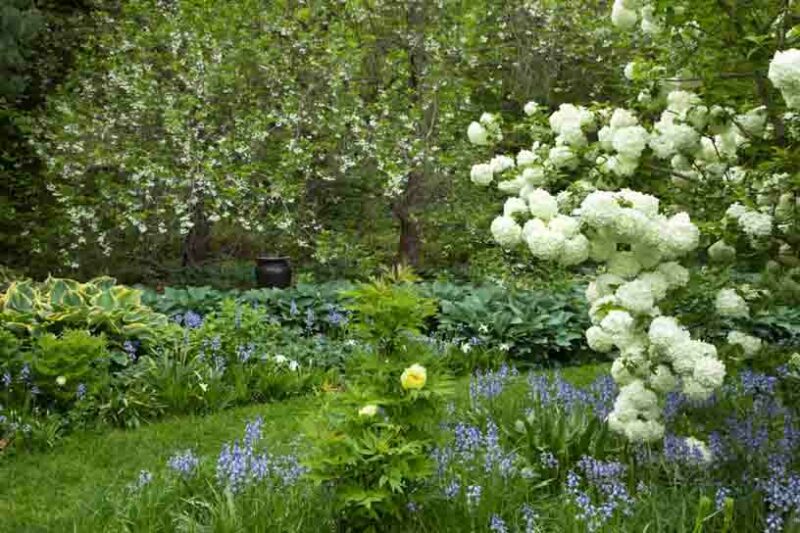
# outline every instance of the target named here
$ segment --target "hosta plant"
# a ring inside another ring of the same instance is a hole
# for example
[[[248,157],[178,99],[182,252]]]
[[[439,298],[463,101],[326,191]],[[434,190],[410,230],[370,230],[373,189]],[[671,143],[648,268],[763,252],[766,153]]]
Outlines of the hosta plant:
[[[140,291],[116,284],[114,278],[102,277],[83,283],[74,280],[51,277],[40,283],[29,280],[14,281],[0,297],[0,319],[6,327],[19,335],[36,337],[49,332],[57,333],[67,328],[79,328],[98,333],[105,333],[112,339],[121,342],[127,339],[136,339],[149,343],[155,339],[158,328],[166,324],[167,318],[142,304]]]

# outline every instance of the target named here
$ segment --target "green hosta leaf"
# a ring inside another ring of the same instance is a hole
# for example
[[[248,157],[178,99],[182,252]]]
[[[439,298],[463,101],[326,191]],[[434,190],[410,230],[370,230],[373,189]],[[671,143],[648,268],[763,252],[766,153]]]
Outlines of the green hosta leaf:
[[[89,309],[85,308],[73,309],[75,308],[63,311],[47,313],[46,315],[42,315],[43,319],[49,322],[64,322],[73,323],[86,321]]]
[[[110,291],[115,301],[117,306],[128,308],[141,307],[141,291],[123,286],[117,286],[110,289]]]
[[[30,335],[34,333],[35,328],[34,324],[30,323],[22,322],[3,322],[3,326],[12,332],[21,335]]]
[[[35,306],[36,294],[31,282],[29,281],[23,281],[21,282],[13,282],[6,291],[4,299],[4,310],[10,310],[22,313],[29,313],[33,311]]]
[[[101,291],[110,289],[116,285],[116,279],[106,276],[103,276],[92,279],[85,285],[91,285],[95,287]]]
[[[122,326],[120,331],[123,335],[127,337],[148,338],[153,335],[153,330],[148,324],[142,323],[130,323]]]
[[[117,303],[110,289],[105,289],[90,299],[91,305],[99,308],[105,311],[111,311],[117,308]]]

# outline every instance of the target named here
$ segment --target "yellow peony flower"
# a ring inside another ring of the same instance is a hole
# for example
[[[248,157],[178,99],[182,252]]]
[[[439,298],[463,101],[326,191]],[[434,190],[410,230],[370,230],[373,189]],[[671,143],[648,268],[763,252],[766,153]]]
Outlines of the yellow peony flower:
[[[372,417],[376,415],[378,410],[378,406],[373,404],[369,404],[361,408],[358,412],[359,416]]]
[[[424,387],[427,379],[427,373],[425,367],[418,364],[414,364],[405,369],[400,378],[401,384],[404,389],[420,389]]]

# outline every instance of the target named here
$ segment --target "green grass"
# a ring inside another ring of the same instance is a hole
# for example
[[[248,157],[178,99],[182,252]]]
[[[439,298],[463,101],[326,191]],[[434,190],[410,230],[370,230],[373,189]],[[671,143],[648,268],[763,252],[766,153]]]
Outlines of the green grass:
[[[260,415],[265,419],[264,436],[268,443],[285,445],[299,435],[306,420],[323,403],[321,398],[310,396],[277,403],[236,408],[206,416],[191,416],[165,420],[133,430],[115,430],[106,432],[75,434],[60,442],[55,450],[39,453],[21,453],[0,459],[0,531],[72,531],[74,523],[94,512],[108,494],[120,490],[136,479],[139,470],[146,469],[156,472],[164,468],[167,460],[176,450],[191,448],[200,456],[215,456],[224,442],[241,437],[246,422]],[[585,385],[607,368],[606,364],[564,368],[562,375],[577,385]],[[459,403],[468,399],[468,376],[458,380],[456,399]]]
[[[194,448],[199,455],[216,455],[223,443],[241,436],[246,421],[261,415],[265,421],[265,435],[270,441],[288,442],[297,435],[304,418],[317,404],[317,400],[309,397],[272,404],[258,405],[228,410],[204,417],[192,416],[163,421],[131,431],[116,430],[103,433],[76,434],[62,441],[56,450],[44,453],[23,453],[3,459],[0,463],[0,531],[60,531],[76,517],[91,513],[95,503],[111,490],[117,490],[133,481],[141,469],[160,470],[177,449]]]

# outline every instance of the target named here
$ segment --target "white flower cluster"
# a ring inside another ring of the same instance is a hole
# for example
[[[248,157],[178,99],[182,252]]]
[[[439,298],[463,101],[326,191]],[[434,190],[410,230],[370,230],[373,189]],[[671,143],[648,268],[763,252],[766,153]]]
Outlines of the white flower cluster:
[[[584,133],[585,130],[589,131],[593,129],[595,118],[592,112],[583,107],[570,104],[561,104],[558,110],[549,117],[549,123],[553,132],[557,134],[556,145],[563,146],[582,147],[587,145],[588,141]]]
[[[539,111],[541,107],[536,101],[530,101],[525,104],[524,109],[524,113],[529,116],[535,115]]]
[[[610,124],[600,129],[598,137],[601,148],[607,151],[616,151],[616,155],[606,158],[600,157],[601,168],[623,177],[632,176],[638,166],[640,158],[650,139],[650,134],[645,128],[638,124],[638,120],[634,114],[624,109],[615,109],[611,117]]]
[[[706,398],[717,388],[722,385],[725,374],[724,364],[718,359],[715,346],[705,342],[691,339],[690,334],[674,317],[661,316],[656,318],[650,323],[647,334],[650,342],[649,353],[652,362],[669,366],[676,376],[681,378],[683,392],[692,399],[702,400]],[[660,392],[666,392],[675,386],[677,381],[671,383],[659,377],[650,379],[650,385]],[[663,384],[672,384],[670,389],[663,389]]]
[[[762,346],[762,341],[758,338],[739,331],[732,331],[728,333],[727,340],[729,344],[740,346],[743,350],[745,356],[749,358],[755,356],[760,350]]]
[[[749,309],[745,300],[733,289],[723,289],[718,292],[715,302],[716,311],[721,317],[738,318],[747,318],[749,315]]]
[[[733,261],[736,256],[736,250],[733,246],[729,245],[723,240],[718,240],[708,248],[707,252],[710,260],[716,263],[727,263]]]
[[[771,235],[773,227],[773,217],[769,214],[759,212],[744,206],[738,203],[734,203],[726,210],[726,216],[737,221],[740,229],[754,241]]]
[[[551,171],[577,164],[576,150],[587,146],[586,132],[594,128],[595,116],[584,108],[564,104],[549,117],[549,125],[557,136],[555,147],[537,144],[519,153],[514,163],[508,155],[479,167],[479,173],[493,174],[514,168],[519,174],[499,184],[500,189],[514,196],[506,200],[502,214],[491,223],[491,234],[505,248],[525,243],[534,257],[570,266],[592,259],[605,269],[586,289],[592,325],[585,334],[590,348],[603,353],[618,351],[610,372],[622,389],[608,420],[612,429],[635,441],[654,441],[664,434],[658,396],[679,388],[694,400],[708,397],[722,383],[726,371],[713,345],[694,339],[673,317],[663,316],[658,306],[671,290],[688,284],[689,272],[676,261],[698,247],[699,231],[686,213],[662,215],[658,198],[632,190],[606,191],[576,186],[555,196],[545,189]],[[653,139],[630,110],[618,109],[610,114],[608,125],[598,132],[600,146],[621,164],[635,168],[648,143],[653,146]],[[655,133],[667,151],[683,151],[689,156],[700,147],[699,134],[689,125],[676,120],[689,120],[699,100],[692,93],[672,92],[663,121],[675,128]],[[719,300],[728,313],[742,314],[729,297]],[[688,142],[680,132],[684,126],[690,131]]]
[[[772,83],[781,93],[789,108],[800,109],[800,49],[790,49],[783,51],[777,51],[769,65],[768,78]]]
[[[474,121],[468,126],[467,134],[471,143],[477,145],[486,145],[502,140],[503,136],[497,117],[488,113],[483,113],[478,121]],[[515,159],[507,155],[497,155],[487,163],[480,163],[472,166],[470,174],[471,181],[477,185],[487,186],[494,180],[495,176],[501,175],[508,170],[516,167]],[[532,157],[533,152],[529,152]]]
[[[654,35],[661,33],[662,29],[662,24],[655,14],[655,9],[650,5],[643,5],[642,0],[615,0],[612,8],[611,19],[613,25],[623,30],[632,30],[641,19],[641,29],[645,34]]]
[[[656,394],[647,388],[641,380],[635,380],[621,388],[618,396],[615,401],[613,410],[608,418],[609,427],[616,432],[624,434],[629,440],[636,442],[651,442],[662,438],[664,434],[664,427],[658,420],[661,412]]]

